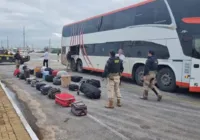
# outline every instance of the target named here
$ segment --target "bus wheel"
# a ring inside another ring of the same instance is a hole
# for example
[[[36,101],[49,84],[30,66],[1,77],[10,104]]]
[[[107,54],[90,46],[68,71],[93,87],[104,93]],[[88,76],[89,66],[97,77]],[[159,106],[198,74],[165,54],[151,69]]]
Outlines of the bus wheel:
[[[176,82],[174,72],[169,68],[161,68],[163,69],[159,70],[157,77],[157,84],[160,89],[164,91],[171,92],[175,90],[176,86]]]
[[[143,78],[144,70],[144,66],[139,66],[136,70],[134,75],[136,83],[141,86],[143,85]]]
[[[83,71],[83,65],[81,60],[78,60],[77,65],[77,71],[82,73]]]
[[[71,69],[72,71],[76,71],[76,64],[74,58],[71,62]]]

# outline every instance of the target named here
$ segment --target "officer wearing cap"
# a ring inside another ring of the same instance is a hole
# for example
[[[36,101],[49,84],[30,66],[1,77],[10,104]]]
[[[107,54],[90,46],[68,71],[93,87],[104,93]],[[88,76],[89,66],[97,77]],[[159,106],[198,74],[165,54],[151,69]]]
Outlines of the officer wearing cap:
[[[107,77],[108,85],[107,84],[108,92],[108,100],[109,98],[107,105],[104,107],[109,108],[114,108],[114,96],[118,97],[117,98],[117,106],[120,107],[121,107],[121,103],[120,98],[121,100],[121,95],[119,87],[120,81],[120,73],[122,73],[124,69],[123,66],[122,62],[119,57],[117,57],[116,58],[114,50],[110,52],[110,57],[107,62],[105,67],[104,72],[102,76],[103,76],[103,78]]]
[[[143,96],[140,98],[146,100],[148,99],[148,94],[149,88],[153,90],[152,91],[156,94],[158,102],[159,101],[161,101],[162,97],[163,96],[161,96],[159,91],[155,85],[156,81],[156,76],[158,65],[158,61],[154,53],[154,51],[150,50],[148,53],[148,57],[145,64],[144,71],[144,84],[143,82],[144,91]]]

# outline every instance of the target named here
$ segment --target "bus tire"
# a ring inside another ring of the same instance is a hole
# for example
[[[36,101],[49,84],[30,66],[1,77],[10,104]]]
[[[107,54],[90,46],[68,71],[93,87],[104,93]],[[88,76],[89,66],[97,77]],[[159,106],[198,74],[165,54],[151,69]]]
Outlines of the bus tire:
[[[81,60],[78,60],[77,65],[77,71],[81,73],[83,72],[83,64]]]
[[[71,62],[71,70],[75,72],[77,70],[76,63],[74,59],[72,59]]]
[[[143,84],[143,76],[144,70],[144,66],[139,66],[136,70],[134,75],[136,84],[142,86]]]
[[[169,92],[173,92],[176,88],[176,80],[174,72],[169,68],[163,68],[159,70],[157,76],[157,86],[158,86],[160,90]]]

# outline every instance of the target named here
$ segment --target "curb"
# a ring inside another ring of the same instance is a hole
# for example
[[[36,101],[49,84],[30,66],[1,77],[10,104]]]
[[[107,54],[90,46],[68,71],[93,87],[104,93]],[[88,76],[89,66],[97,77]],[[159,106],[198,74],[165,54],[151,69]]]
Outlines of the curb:
[[[2,88],[7,96],[12,105],[20,119],[27,132],[32,140],[40,140],[38,138],[28,123],[24,117],[22,113],[18,107],[14,102],[10,95],[8,93],[6,89],[6,87],[1,81],[0,79],[0,84]]]

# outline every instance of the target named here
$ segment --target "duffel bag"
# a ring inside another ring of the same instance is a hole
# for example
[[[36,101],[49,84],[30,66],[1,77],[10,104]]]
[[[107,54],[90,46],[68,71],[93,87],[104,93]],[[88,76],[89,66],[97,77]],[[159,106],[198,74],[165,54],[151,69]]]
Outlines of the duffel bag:
[[[25,73],[20,73],[19,75],[19,79],[22,79],[20,80],[25,79],[24,74]]]
[[[39,82],[37,83],[36,84],[36,88],[39,92],[40,90],[40,88],[45,85],[47,84]]]
[[[53,70],[52,73],[53,76],[56,77],[58,72],[58,70]]]
[[[42,78],[43,74],[40,72],[36,72],[36,77],[38,78]]]
[[[48,94],[48,91],[53,87],[49,85],[44,85],[46,86],[43,86],[40,88],[41,94],[46,95]]]
[[[83,77],[79,76],[71,76],[71,81],[76,82],[80,82]]]
[[[48,97],[51,99],[55,99],[55,95],[57,94],[60,94],[61,92],[62,91],[58,88],[51,88],[48,92]]]
[[[86,83],[88,83],[98,88],[102,87],[101,86],[100,81],[99,80],[91,79],[89,81],[88,79]]]
[[[32,80],[31,81],[31,85],[32,87],[36,87],[36,85],[39,81],[36,79]]]
[[[71,111],[74,115],[79,116],[83,116],[87,115],[87,106],[81,101],[77,102],[75,102],[71,104]]]
[[[24,72],[25,81],[27,78],[30,78],[30,73],[29,69],[25,69]]]
[[[29,69],[30,74],[33,75],[34,73],[34,69]]]
[[[45,77],[45,81],[49,82],[53,82],[53,76],[51,75],[46,75]]]
[[[52,73],[53,69],[52,69],[48,67],[49,68],[45,68],[45,71],[49,71],[49,74],[52,75]]]
[[[78,85],[74,84],[69,84],[69,90],[72,91],[78,91],[79,87]]]
[[[91,99],[99,99],[101,96],[101,90],[94,86],[88,83],[82,83],[80,89],[81,92],[84,93],[85,96]]]
[[[59,77],[54,77],[53,80],[53,84],[56,85],[61,85],[61,78]]]

